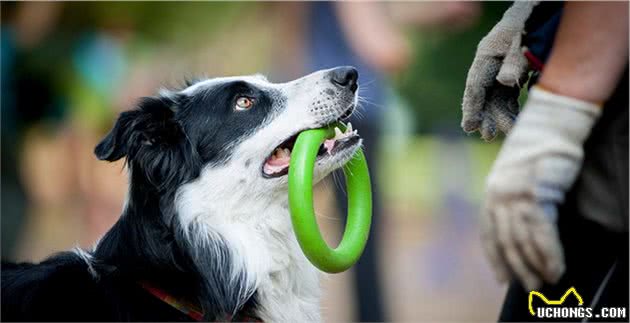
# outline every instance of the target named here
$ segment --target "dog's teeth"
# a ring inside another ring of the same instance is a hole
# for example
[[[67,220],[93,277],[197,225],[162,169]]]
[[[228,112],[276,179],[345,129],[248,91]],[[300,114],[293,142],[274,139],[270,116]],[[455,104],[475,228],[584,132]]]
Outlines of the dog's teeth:
[[[343,133],[341,131],[338,127],[335,127],[334,132],[335,130],[335,139],[341,138]]]
[[[291,151],[287,148],[283,148],[285,149],[283,150],[286,157],[289,157],[291,155]]]
[[[358,134],[358,130],[353,130],[353,134],[356,135]]]
[[[352,124],[349,122],[347,125],[346,133],[352,133],[353,131]]]

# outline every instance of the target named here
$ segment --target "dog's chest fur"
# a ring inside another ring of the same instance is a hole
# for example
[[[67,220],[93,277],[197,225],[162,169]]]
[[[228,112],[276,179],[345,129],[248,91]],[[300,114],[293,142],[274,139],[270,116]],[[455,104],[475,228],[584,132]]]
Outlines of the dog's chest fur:
[[[263,234],[264,240],[269,242],[260,249],[266,249],[269,256],[269,266],[261,273],[258,292],[260,308],[259,317],[266,321],[287,322],[291,321],[312,322],[320,321],[319,296],[320,298],[318,273],[302,254],[297,243],[291,232],[287,236],[270,230]]]
[[[319,273],[308,261],[301,251],[292,229],[286,192],[269,193],[272,188],[266,186],[264,181],[248,181],[249,166],[237,169],[229,168],[207,168],[197,180],[182,187],[176,197],[176,204],[179,220],[184,228],[190,228],[191,239],[202,245],[206,243],[203,237],[212,238],[221,237],[233,256],[229,269],[233,276],[241,275],[245,277],[240,296],[245,299],[255,291],[257,304],[257,316],[265,321],[287,322],[292,321],[306,321],[311,322],[320,320],[319,295],[320,297]],[[212,183],[238,183],[234,185],[212,185]],[[242,180],[234,180],[234,176],[243,176]],[[231,181],[223,180],[231,177]]]

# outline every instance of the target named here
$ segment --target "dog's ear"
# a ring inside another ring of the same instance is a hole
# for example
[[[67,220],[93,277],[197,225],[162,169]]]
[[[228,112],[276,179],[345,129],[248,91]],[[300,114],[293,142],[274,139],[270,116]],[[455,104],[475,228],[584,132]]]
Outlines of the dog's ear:
[[[128,111],[120,114],[113,128],[99,144],[95,148],[94,153],[99,160],[115,161],[127,155],[128,146],[129,142],[125,139],[130,137],[131,132],[133,126],[134,120],[138,118],[138,111]]]
[[[174,142],[179,139],[182,132],[181,128],[178,123],[174,118],[174,111],[176,103],[173,99],[165,97],[146,97],[141,100],[137,108],[133,110],[121,113],[112,129],[100,143],[96,146],[94,151],[97,158],[101,160],[114,161],[118,160],[126,156],[131,159],[144,147],[156,145],[167,145]]]

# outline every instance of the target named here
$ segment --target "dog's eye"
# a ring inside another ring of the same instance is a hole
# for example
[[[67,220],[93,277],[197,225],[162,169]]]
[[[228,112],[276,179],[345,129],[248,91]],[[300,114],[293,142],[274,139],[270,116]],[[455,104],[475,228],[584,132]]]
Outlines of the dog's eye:
[[[245,97],[238,97],[236,101],[235,109],[240,111],[249,109],[253,106],[253,102],[254,103],[252,99]]]

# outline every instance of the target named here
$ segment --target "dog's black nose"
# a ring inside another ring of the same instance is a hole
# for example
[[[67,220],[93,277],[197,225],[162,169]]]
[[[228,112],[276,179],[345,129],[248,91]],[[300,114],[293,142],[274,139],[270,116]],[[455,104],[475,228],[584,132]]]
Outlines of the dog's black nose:
[[[349,88],[353,92],[357,91],[358,86],[357,82],[358,76],[358,72],[355,67],[347,66],[339,67],[331,70],[331,82],[339,86]]]

